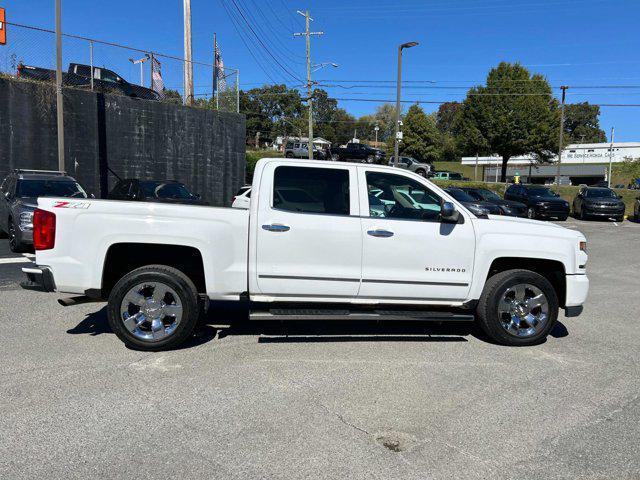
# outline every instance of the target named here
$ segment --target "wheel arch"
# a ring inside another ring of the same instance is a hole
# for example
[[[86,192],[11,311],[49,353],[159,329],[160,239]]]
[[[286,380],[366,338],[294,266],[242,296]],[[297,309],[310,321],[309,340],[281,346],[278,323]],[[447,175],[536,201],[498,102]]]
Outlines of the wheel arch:
[[[192,246],[146,243],[122,243],[110,244],[105,255],[102,272],[101,291],[101,298],[107,298],[115,283],[126,274],[131,271],[144,266],[158,264],[169,266],[181,271],[192,280],[197,289],[198,293],[207,293],[203,258],[200,250]]]
[[[566,271],[565,266],[560,260],[525,257],[500,257],[494,259],[491,264],[485,278],[485,282],[491,277],[503,271],[514,269],[525,269],[541,275],[547,279],[554,288],[558,297],[560,307],[564,307],[566,299]]]

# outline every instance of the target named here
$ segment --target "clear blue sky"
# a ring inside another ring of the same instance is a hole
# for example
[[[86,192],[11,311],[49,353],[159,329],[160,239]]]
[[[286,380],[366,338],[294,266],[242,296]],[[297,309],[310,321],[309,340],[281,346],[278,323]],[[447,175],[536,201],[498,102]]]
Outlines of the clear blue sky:
[[[312,30],[322,30],[326,35],[312,39],[313,62],[336,62],[340,68],[328,67],[314,74],[315,78],[335,86],[328,89],[333,97],[356,99],[395,99],[394,84],[377,82],[394,80],[397,44],[408,41],[420,41],[420,46],[405,52],[404,79],[410,81],[432,81],[436,83],[407,83],[403,99],[438,101],[461,99],[469,86],[483,82],[489,69],[501,61],[519,61],[533,71],[545,75],[553,86],[640,86],[640,3],[636,0],[432,0],[350,0],[296,1],[284,0],[192,0],[194,59],[211,63],[213,31],[217,33],[225,64],[241,69],[241,87],[248,88],[275,80],[293,85],[299,84],[259,47],[248,44],[267,72],[261,69],[241,40],[223,5],[235,12],[238,4],[268,48],[294,77],[304,78],[304,40],[290,34],[304,29],[304,20],[295,10],[309,8],[314,19]],[[121,43],[159,52],[182,56],[182,1],[116,0],[97,2],[62,0],[64,32]],[[0,0],[0,6],[7,8],[7,21],[54,28],[54,0]],[[640,141],[640,107],[602,107],[601,126],[608,132],[615,125],[617,141]],[[613,88],[581,89],[569,89],[568,102],[574,102],[640,104],[640,88]],[[9,39],[42,64],[51,61],[52,44],[43,37],[30,36],[9,30]],[[139,72],[127,60],[131,53],[113,48],[96,48],[96,63],[109,65],[130,80],[138,80]],[[181,74],[177,64],[168,60],[162,64],[167,86],[181,88]],[[65,61],[86,61],[86,47],[78,42],[65,42]],[[372,112],[377,104],[344,99],[340,105],[356,116]],[[210,73],[206,67],[196,67],[196,92],[210,92]],[[425,110],[432,111],[437,105],[424,105]],[[374,81],[368,86],[353,81]],[[249,31],[243,23],[242,32]]]

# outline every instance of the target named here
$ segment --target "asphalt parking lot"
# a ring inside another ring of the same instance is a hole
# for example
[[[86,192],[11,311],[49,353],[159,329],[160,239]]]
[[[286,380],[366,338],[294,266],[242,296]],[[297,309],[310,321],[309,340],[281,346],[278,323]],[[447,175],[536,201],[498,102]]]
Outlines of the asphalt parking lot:
[[[107,327],[104,303],[62,308],[54,295],[23,291],[16,285],[29,258],[11,255],[4,240],[0,240],[0,403],[0,478],[333,478],[365,479],[526,478],[640,478],[640,225],[632,223],[582,222],[570,219],[563,225],[581,230],[589,240],[591,292],[582,317],[562,319],[547,342],[534,348],[506,348],[485,342],[471,325],[434,327],[421,324],[245,324],[234,309],[220,307],[211,312],[210,321],[220,326],[204,325],[186,349],[162,353],[142,353],[126,349]]]

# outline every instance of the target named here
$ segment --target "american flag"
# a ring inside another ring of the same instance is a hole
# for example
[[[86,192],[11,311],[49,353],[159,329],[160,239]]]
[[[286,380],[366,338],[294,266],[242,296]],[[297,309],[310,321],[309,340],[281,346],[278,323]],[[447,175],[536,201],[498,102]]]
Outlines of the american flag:
[[[158,93],[159,95],[164,96],[164,82],[162,78],[161,71],[161,63],[154,57],[152,57],[152,89]]]
[[[215,52],[214,75],[214,83],[216,92],[217,91],[226,89],[226,83],[224,71],[224,63],[220,51],[216,41],[215,46]]]

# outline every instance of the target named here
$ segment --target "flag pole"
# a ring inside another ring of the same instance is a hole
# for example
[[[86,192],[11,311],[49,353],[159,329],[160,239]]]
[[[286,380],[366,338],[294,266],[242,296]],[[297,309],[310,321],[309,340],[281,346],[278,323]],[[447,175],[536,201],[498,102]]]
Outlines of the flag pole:
[[[213,57],[214,62],[213,75],[213,94],[215,99],[216,111],[219,107],[218,106],[218,55],[217,39],[217,35],[218,34],[214,33],[214,53]]]

